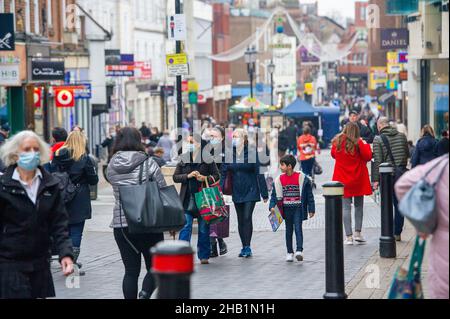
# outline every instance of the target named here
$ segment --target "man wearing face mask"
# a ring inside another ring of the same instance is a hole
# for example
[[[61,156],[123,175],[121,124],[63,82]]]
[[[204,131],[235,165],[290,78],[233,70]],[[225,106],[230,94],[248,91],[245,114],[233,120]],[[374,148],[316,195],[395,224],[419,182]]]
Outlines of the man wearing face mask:
[[[42,299],[56,296],[50,268],[50,260],[51,236],[54,240],[64,275],[69,276],[73,271],[73,251],[71,241],[68,235],[68,217],[57,180],[43,169],[41,165],[49,161],[50,149],[36,134],[30,131],[24,131],[11,138],[0,150],[0,157],[7,167],[5,174],[0,176],[0,247],[0,299]]]

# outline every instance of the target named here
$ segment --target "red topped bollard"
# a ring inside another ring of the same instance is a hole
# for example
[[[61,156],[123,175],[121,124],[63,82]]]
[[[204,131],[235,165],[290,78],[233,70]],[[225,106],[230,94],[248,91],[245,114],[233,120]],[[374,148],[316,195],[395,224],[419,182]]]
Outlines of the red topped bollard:
[[[194,271],[194,251],[188,242],[182,241],[169,241],[165,242],[162,242],[152,249],[152,272],[156,279],[158,290],[157,299],[190,299],[190,286],[191,276]]]

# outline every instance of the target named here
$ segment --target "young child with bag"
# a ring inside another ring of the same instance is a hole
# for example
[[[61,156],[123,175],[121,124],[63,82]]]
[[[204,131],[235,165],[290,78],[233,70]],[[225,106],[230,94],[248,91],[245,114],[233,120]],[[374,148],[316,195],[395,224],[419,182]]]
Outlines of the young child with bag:
[[[303,246],[303,232],[302,225],[304,221],[315,216],[315,202],[312,187],[312,182],[311,178],[301,172],[295,172],[294,170],[297,163],[295,157],[291,155],[286,155],[280,161],[280,168],[283,174],[275,180],[269,209],[273,212],[277,206],[286,222],[286,239],[287,253],[286,262],[294,262],[294,257],[298,261],[304,261]],[[293,234],[295,230],[297,249],[294,255],[293,247]]]

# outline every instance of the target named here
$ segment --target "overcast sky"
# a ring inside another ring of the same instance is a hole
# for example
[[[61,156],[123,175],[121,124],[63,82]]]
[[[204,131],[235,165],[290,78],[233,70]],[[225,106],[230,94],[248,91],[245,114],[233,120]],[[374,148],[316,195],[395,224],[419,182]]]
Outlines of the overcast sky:
[[[348,17],[353,18],[354,16],[354,4],[357,0],[318,0],[319,4],[319,14],[322,15],[326,15],[331,13],[334,11],[339,11],[344,17]],[[316,0],[301,0],[301,3],[313,2]]]

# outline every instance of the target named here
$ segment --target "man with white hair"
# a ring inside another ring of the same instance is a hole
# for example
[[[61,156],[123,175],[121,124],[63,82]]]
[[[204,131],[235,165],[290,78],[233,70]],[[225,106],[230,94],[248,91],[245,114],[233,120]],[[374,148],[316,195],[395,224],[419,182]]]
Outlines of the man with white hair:
[[[372,173],[374,184],[374,189],[378,189],[380,180],[379,168],[382,163],[389,163],[394,166],[395,172],[395,182],[407,171],[406,167],[408,163],[409,151],[407,137],[389,124],[389,119],[385,117],[381,117],[378,121],[377,125],[380,135],[375,138],[373,143],[374,165],[374,169]],[[401,241],[401,235],[404,225],[404,218],[400,213],[398,209],[398,201],[394,193],[393,198],[395,213],[395,232],[394,234],[397,241]]]
[[[0,175],[0,299],[43,299],[56,296],[50,268],[50,259],[51,237],[55,243],[64,275],[69,276],[73,271],[73,250],[68,231],[68,218],[58,181],[41,167],[50,160],[50,150],[47,144],[32,131],[23,131],[8,140],[0,149],[0,158],[7,167],[5,173]]]

